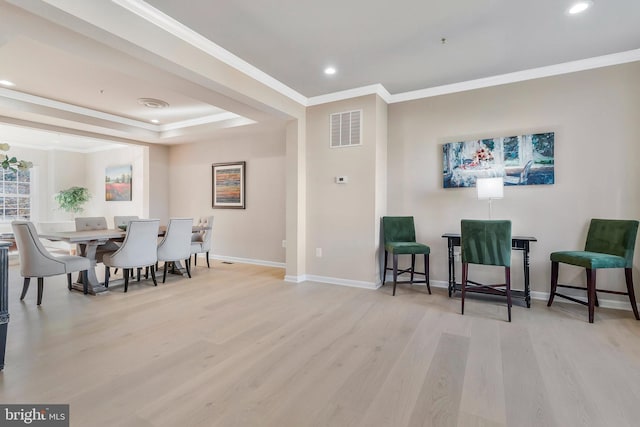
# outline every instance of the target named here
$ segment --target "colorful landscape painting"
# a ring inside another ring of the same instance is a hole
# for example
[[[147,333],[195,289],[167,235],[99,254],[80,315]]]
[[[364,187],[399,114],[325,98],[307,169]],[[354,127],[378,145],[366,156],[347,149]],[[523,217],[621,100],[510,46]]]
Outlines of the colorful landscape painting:
[[[105,201],[132,201],[132,165],[123,165],[125,166],[107,167],[105,175]]]
[[[244,175],[245,173],[245,162],[238,162],[234,163],[221,163],[212,165],[213,208],[236,208],[245,209],[245,204]]]
[[[475,140],[443,144],[443,188],[466,187],[475,187],[477,178],[494,177],[503,177],[505,186],[524,185],[554,184],[554,132],[543,133]]]

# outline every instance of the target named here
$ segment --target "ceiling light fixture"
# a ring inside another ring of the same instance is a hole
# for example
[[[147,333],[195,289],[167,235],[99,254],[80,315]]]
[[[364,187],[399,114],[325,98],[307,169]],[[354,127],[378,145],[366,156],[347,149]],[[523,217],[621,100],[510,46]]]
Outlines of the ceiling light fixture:
[[[16,85],[12,82],[7,80],[0,80],[0,85],[6,86],[9,87],[15,86]]]
[[[583,1],[579,1],[575,3],[567,10],[568,14],[575,15],[573,14],[578,14],[587,10],[593,3],[594,2],[589,0],[585,0]]]
[[[157,119],[151,119],[150,122],[156,124],[160,123],[159,122],[159,120]]]
[[[325,67],[324,73],[327,75],[332,75],[336,74],[337,71],[335,67],[330,66],[326,68]]]
[[[138,98],[138,103],[146,107],[156,109],[160,109],[168,107],[169,105],[167,102],[159,99],[149,98]]]

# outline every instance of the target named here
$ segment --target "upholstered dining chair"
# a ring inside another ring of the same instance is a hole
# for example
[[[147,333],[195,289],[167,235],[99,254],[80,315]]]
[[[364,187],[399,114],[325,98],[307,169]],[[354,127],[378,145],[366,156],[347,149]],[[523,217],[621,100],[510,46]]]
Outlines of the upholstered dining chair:
[[[552,306],[555,295],[589,307],[588,312],[589,323],[594,323],[595,306],[599,306],[596,292],[600,292],[623,295],[628,295],[635,318],[640,321],[633,285],[632,272],[635,245],[639,223],[637,220],[626,220],[592,219],[588,231],[584,251],[563,251],[550,253],[550,259],[552,264],[550,297],[547,305]],[[621,292],[596,288],[596,270],[610,268],[624,268],[627,292]],[[585,268],[586,272],[586,288],[558,283],[559,263]],[[587,303],[572,297],[557,292],[558,287],[587,290]]]
[[[506,296],[508,312],[508,321],[511,322],[511,310],[512,306],[510,272],[512,244],[511,229],[511,221],[505,220],[461,220],[461,247],[462,269],[461,302],[461,314],[464,314],[465,297],[467,292],[473,292]],[[498,266],[504,268],[505,283],[499,284],[482,284],[468,279],[469,264]]]
[[[178,261],[184,261],[188,277],[191,278],[189,262],[191,254],[191,239],[193,222],[193,218],[170,218],[164,237],[158,246],[157,251],[157,255],[158,261],[164,262],[163,278],[162,282],[165,283],[167,272],[167,266]]]
[[[194,255],[194,266],[197,266],[197,257],[198,253],[206,253],[207,268],[210,268],[209,255],[211,248],[212,227],[214,216],[200,217],[196,226],[206,228],[203,230],[192,234],[191,249],[191,254]]]
[[[107,221],[105,217],[75,217],[75,223],[76,231],[81,231],[104,230],[108,229]],[[119,247],[119,245],[112,241],[107,241],[106,243],[98,246],[96,250],[96,258],[97,262],[102,262],[104,254],[116,251]],[[86,245],[78,245],[79,253],[84,255],[86,250]]]
[[[123,269],[124,282],[124,292],[128,292],[129,277],[132,269],[149,267],[154,285],[158,286],[155,275],[155,265],[157,261],[157,239],[159,227],[159,220],[147,219],[131,220],[127,229],[125,238],[122,244],[118,250],[112,253],[104,255],[103,260],[105,267],[105,288],[109,285],[110,268],[119,268]]]
[[[19,254],[20,266],[20,273],[24,278],[24,282],[20,300],[24,299],[28,290],[31,278],[36,277],[38,281],[37,306],[42,304],[44,277],[48,277],[63,274],[67,274],[68,288],[72,290],[72,283],[71,272],[83,272],[84,294],[88,293],[87,282],[87,270],[92,267],[89,259],[79,256],[66,255],[62,256],[54,256],[49,253],[39,239],[34,224],[28,221],[14,221],[11,223]]]
[[[429,264],[430,246],[416,242],[414,219],[412,216],[395,217],[385,216],[382,220],[385,254],[382,282],[384,286],[387,270],[393,270],[393,295],[395,296],[397,283],[425,283],[429,294],[431,294],[429,279]],[[411,265],[409,268],[398,270],[398,255],[411,255]],[[415,261],[416,255],[424,255],[424,272],[415,272]],[[410,273],[410,280],[398,282],[398,275]],[[388,256],[390,252],[393,256],[393,268],[388,268]],[[415,281],[414,275],[423,275],[425,280]]]
[[[114,228],[119,228],[122,226],[128,226],[128,223],[132,220],[139,219],[139,217],[137,216],[114,216]]]

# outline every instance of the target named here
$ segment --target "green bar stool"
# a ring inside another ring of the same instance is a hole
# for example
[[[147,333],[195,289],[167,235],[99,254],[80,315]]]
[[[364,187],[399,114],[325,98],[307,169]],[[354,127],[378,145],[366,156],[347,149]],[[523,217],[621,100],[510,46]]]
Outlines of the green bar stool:
[[[622,295],[628,295],[635,318],[640,320],[633,287],[632,272],[635,244],[639,222],[635,220],[623,220],[591,219],[584,251],[566,251],[554,252],[550,254],[551,266],[551,289],[547,306],[551,306],[556,295],[580,304],[588,306],[589,323],[593,323],[595,306],[599,306],[596,291]],[[623,292],[599,289],[596,288],[596,270],[609,268],[624,268],[627,292]],[[559,262],[584,268],[586,272],[586,288],[558,283]],[[558,287],[587,290],[587,303],[572,297],[557,292]]]
[[[385,283],[385,278],[387,270],[393,270],[393,294],[395,297],[397,283],[425,283],[429,294],[431,294],[429,279],[429,261],[430,247],[426,245],[416,242],[414,220],[413,216],[403,217],[389,217],[387,216],[382,218],[382,224],[384,239],[385,253],[385,257],[382,281],[383,286]],[[398,270],[398,255],[406,255],[411,254],[411,267],[406,269]],[[416,255],[424,255],[424,272],[415,272],[415,261]],[[410,280],[398,282],[397,278],[399,274],[405,273],[410,273]],[[388,255],[390,252],[393,256],[393,268],[388,268]],[[425,280],[415,281],[414,275],[423,275]]]

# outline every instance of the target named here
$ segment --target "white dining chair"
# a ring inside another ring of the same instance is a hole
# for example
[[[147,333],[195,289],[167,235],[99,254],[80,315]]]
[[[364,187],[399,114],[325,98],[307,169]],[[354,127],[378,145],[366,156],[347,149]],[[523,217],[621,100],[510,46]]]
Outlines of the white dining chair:
[[[197,265],[197,257],[198,253],[206,253],[206,258],[208,269],[210,266],[209,259],[209,255],[211,247],[212,228],[214,216],[209,216],[207,217],[201,217],[196,225],[206,229],[192,234],[191,250],[191,254],[194,255],[194,266]]]
[[[54,256],[48,252],[40,240],[34,225],[28,221],[15,221],[11,223],[19,255],[20,265],[20,273],[24,278],[24,282],[20,300],[24,299],[28,290],[31,278],[36,277],[38,282],[37,305],[41,305],[43,292],[44,277],[48,277],[67,273],[68,289],[72,290],[72,283],[71,272],[82,272],[83,277],[84,293],[88,294],[87,279],[87,270],[92,267],[89,259],[79,256],[66,255],[62,256]]]
[[[180,261],[184,261],[188,277],[191,278],[191,274],[190,270],[189,261],[191,254],[191,239],[193,222],[193,218],[172,218],[169,221],[164,237],[158,246],[158,261],[164,262],[163,271],[163,278],[162,282],[165,283],[166,279],[168,265]]]
[[[149,267],[154,285],[157,286],[155,274],[155,265],[157,261],[157,239],[159,227],[159,220],[155,219],[140,219],[130,221],[124,241],[118,250],[112,253],[104,255],[103,260],[105,267],[105,288],[109,285],[110,268],[119,268],[123,269],[124,282],[124,292],[128,291],[129,278],[131,270],[140,268]]]

